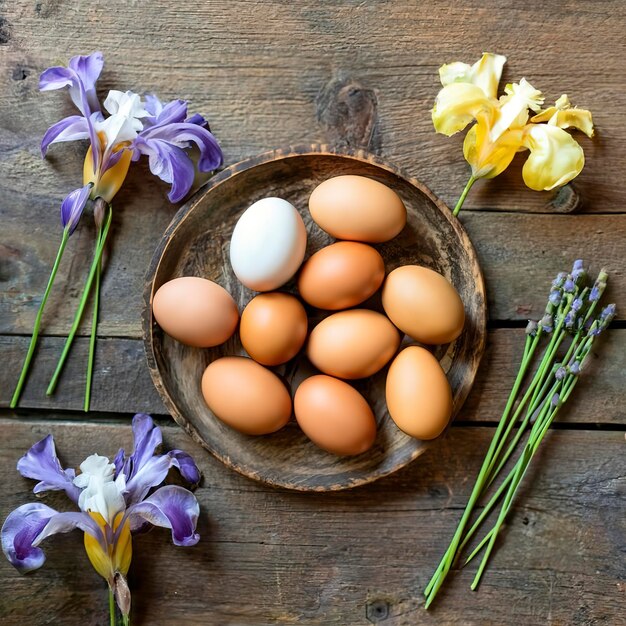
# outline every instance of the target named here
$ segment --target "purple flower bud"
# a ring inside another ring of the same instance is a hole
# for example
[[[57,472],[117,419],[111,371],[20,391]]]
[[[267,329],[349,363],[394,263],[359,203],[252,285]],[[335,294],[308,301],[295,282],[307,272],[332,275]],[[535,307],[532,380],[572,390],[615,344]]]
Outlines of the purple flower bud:
[[[576,320],[576,312],[572,310],[570,310],[565,317],[564,322],[565,327],[569,330],[571,330],[574,328]]]
[[[575,290],[575,283],[572,277],[573,276],[568,276],[563,286],[563,289],[565,293],[573,293]]]
[[[61,207],[61,222],[64,229],[68,229],[71,236],[79,222],[89,197],[92,185],[87,183],[83,188],[77,189],[69,193],[63,201]]]
[[[560,304],[562,296],[562,291],[560,290],[552,290],[549,295],[549,301],[552,305],[557,306]]]
[[[567,276],[568,275],[564,272],[560,272],[557,276],[553,281],[552,283],[552,287],[556,289],[562,287],[564,283]]]
[[[572,277],[574,281],[577,281],[585,275],[585,270],[583,266],[583,259],[579,259],[574,262],[572,269]]]
[[[598,320],[594,320],[590,327],[588,331],[588,335],[593,336],[598,336],[602,331],[602,327],[599,326]]]
[[[543,332],[547,333],[551,333],[553,329],[553,319],[551,315],[546,313],[540,322]]]
[[[562,366],[561,366],[556,370],[555,374],[555,378],[558,380],[563,380],[565,377],[567,373],[566,369]]]
[[[579,311],[582,307],[583,306],[583,302],[581,298],[575,298],[572,302],[571,306],[571,310],[575,312]]]
[[[606,306],[602,311],[599,318],[599,322],[602,329],[607,328],[615,316],[616,312],[616,305],[612,303]]]
[[[580,374],[580,363],[575,360],[568,365],[568,370],[571,375],[576,376]]]
[[[537,322],[533,320],[529,320],[526,328],[525,331],[526,334],[531,336],[535,336],[537,332],[538,328],[538,324]]]
[[[551,401],[551,405],[554,407],[558,406],[558,405],[560,401],[560,397],[558,393],[555,393],[552,398]]]

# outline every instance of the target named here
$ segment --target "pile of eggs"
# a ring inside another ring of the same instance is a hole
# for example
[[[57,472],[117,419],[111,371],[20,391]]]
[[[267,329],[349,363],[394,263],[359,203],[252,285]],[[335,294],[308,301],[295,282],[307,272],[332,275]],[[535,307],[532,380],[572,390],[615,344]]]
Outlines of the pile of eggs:
[[[441,274],[415,264],[398,267],[386,275],[384,260],[373,245],[395,238],[406,225],[406,209],[398,194],[381,183],[361,176],[344,175],[330,178],[314,189],[308,201],[312,220],[337,241],[317,251],[304,263],[307,240],[306,226],[295,207],[281,198],[265,198],[251,205],[237,221],[230,244],[230,260],[234,274],[243,285],[258,293],[240,313],[231,295],[215,282],[197,277],[181,277],[163,284],[153,296],[153,315],[164,332],[183,344],[203,349],[225,343],[239,327],[240,342],[249,356],[225,356],[210,362],[199,382],[206,405],[223,423],[247,435],[266,435],[283,428],[294,414],[299,427],[318,447],[340,456],[360,454],[368,450],[375,442],[377,427],[374,413],[365,398],[347,381],[371,377],[391,362],[386,376],[385,395],[389,416],[402,431],[418,439],[434,439],[444,430],[452,413],[452,393],[445,373],[432,353],[420,345],[411,345],[399,351],[402,333],[423,345],[447,344],[458,337],[464,325],[464,306],[457,292]],[[294,359],[304,348],[307,358],[320,373],[301,381],[293,397],[283,381],[270,369]],[[329,313],[311,331],[304,304]],[[358,307],[380,289],[384,313]],[[276,291],[297,274],[297,295]]]

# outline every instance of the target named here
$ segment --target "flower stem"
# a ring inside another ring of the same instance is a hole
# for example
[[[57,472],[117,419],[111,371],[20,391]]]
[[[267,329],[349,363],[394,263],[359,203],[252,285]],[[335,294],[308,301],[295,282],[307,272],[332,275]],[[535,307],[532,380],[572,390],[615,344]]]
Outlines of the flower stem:
[[[488,451],[461,519],[450,544],[424,592],[427,597],[424,608],[428,608],[434,599],[439,589],[443,583],[456,556],[466,526],[483,489],[491,465],[492,457],[497,447],[522,383],[535,349],[542,333],[538,332],[533,339],[527,335],[524,352],[518,373],[502,416],[492,440]]]
[[[113,591],[111,587],[109,587],[108,594],[109,600],[110,625],[111,626],[116,626],[115,603]]]
[[[91,332],[89,350],[85,392],[84,407],[85,412],[89,412],[93,372],[95,356],[95,348],[97,332],[97,328],[99,309],[101,276],[102,264],[101,259],[97,262],[95,282],[95,291]],[[98,229],[98,233],[96,251],[102,237],[102,225]]]
[[[79,327],[92,287],[98,265],[99,265],[112,217],[112,211],[109,209],[100,240],[96,249],[96,251],[77,311],[69,334],[67,338],[60,358],[52,378],[46,391],[46,395],[52,395],[54,392],[72,344]]]
[[[461,209],[468,193],[471,188],[476,180],[478,180],[471,175],[453,211],[453,216],[457,216]]]
[[[23,389],[34,353],[39,334],[40,326],[43,313],[46,304],[54,281],[65,249],[70,236],[69,229],[65,228],[62,235],[56,258],[51,271],[49,279],[36,316],[32,334],[28,350],[19,379],[10,403],[10,408],[16,408]]]

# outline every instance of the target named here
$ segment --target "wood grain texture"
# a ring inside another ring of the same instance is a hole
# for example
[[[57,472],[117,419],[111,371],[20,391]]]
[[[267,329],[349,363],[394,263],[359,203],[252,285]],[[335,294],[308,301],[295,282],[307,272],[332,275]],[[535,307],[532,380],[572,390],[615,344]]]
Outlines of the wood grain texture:
[[[626,216],[554,215],[535,215],[504,213],[473,213],[460,216],[475,247],[486,280],[489,317],[493,321],[526,321],[529,317],[540,318],[545,307],[550,282],[558,272],[569,269],[574,258],[583,258],[595,273],[605,265],[611,276],[607,297],[618,304],[618,319],[626,317],[626,275],[623,268],[626,255]],[[115,230],[112,240],[113,245],[104,281],[99,332],[106,336],[141,338],[142,291],[145,273],[154,250],[173,213],[140,214],[139,207],[125,207],[115,218]],[[34,213],[25,210],[21,221],[4,221],[0,244],[0,265],[4,282],[0,297],[0,334],[29,334],[58,244],[55,233],[56,214],[46,230],[36,226]],[[64,260],[44,316],[43,328],[46,334],[67,334],[88,272],[84,259],[89,258],[93,235],[86,220],[71,240],[69,251],[76,254]],[[86,312],[82,333],[88,333],[89,312]],[[143,197],[140,190],[130,204]],[[120,198],[119,205],[123,207],[124,199]]]
[[[308,210],[308,200],[315,187],[334,176],[350,174],[376,179],[397,193],[406,208],[407,226],[392,240],[375,246],[384,260],[388,272],[403,264],[423,264],[441,273],[455,286],[465,306],[464,332],[451,344],[435,347],[435,353],[445,371],[452,391],[453,416],[460,410],[472,386],[486,342],[486,315],[484,285],[476,254],[466,232],[450,212],[428,189],[373,155],[360,151],[337,154],[325,147],[313,145],[272,151],[233,165],[216,175],[204,192],[178,212],[161,239],[148,270],[144,292],[143,326],[148,368],[169,413],[196,440],[230,467],[246,475],[273,485],[301,490],[338,490],[362,485],[398,470],[424,452],[429,442],[416,440],[399,430],[390,418],[385,401],[386,369],[355,383],[357,390],[366,398],[376,418],[378,434],[372,449],[355,457],[338,457],[319,448],[292,422],[278,432],[264,437],[248,437],[224,425],[208,408],[199,387],[202,375],[208,364],[224,356],[247,355],[236,332],[225,344],[205,350],[185,346],[164,333],[151,314],[154,295],[164,283],[181,276],[199,276],[217,282],[231,294],[241,312],[256,293],[242,285],[235,275],[229,261],[229,243],[238,220],[250,205],[265,197],[287,198],[300,212],[307,231],[306,259],[335,240],[314,223]],[[318,372],[302,354],[273,370],[285,381],[293,394],[304,378]],[[310,327],[329,314],[306,305]],[[361,306],[383,312],[378,293]],[[298,293],[292,280],[280,290]]]
[[[92,398],[92,410],[105,414],[146,412],[154,414],[165,414],[165,408],[150,378],[141,341],[115,338],[99,338],[96,355],[94,394]],[[626,330],[617,329],[608,331],[584,376],[567,406],[559,415],[559,421],[569,424],[599,424],[621,426],[626,425],[626,408],[623,401],[623,356],[626,352]],[[523,329],[491,329],[488,335],[486,351],[473,388],[456,420],[489,423],[498,419],[516,374],[523,347]],[[29,409],[41,409],[81,411],[83,406],[85,366],[88,350],[88,340],[82,337],[77,341],[62,377],[58,392],[54,397],[45,397],[45,389],[53,372],[63,344],[63,338],[46,337],[42,343],[30,378],[21,401],[19,415],[27,414]],[[20,363],[27,348],[28,338],[0,336],[0,361],[8,363]],[[0,407],[7,407],[18,375],[17,368],[0,368]]]
[[[267,626],[274,624],[337,626],[440,624],[464,626],[491,626],[512,622],[529,626],[549,624],[618,624],[622,615],[626,585],[623,568],[625,528],[623,509],[626,468],[623,433],[551,432],[523,492],[479,593],[469,592],[473,568],[456,573],[432,611],[424,612],[421,592],[457,523],[492,430],[456,426],[412,465],[393,476],[354,491],[338,494],[303,494],[270,489],[229,471],[191,442],[178,428],[163,428],[166,447],[180,447],[198,458],[204,478],[196,493],[201,505],[200,544],[188,549],[172,546],[168,531],[157,529],[134,540],[130,582],[133,595],[133,623],[138,626],[178,623],[214,626]],[[3,558],[0,562],[0,621],[8,626],[26,623],[106,624],[106,588],[85,559],[80,532],[48,539],[44,545],[48,559],[42,569],[28,577],[20,577]],[[130,427],[117,424],[0,420],[4,441],[0,451],[0,516],[32,498],[32,481],[17,477],[14,462],[32,442],[52,431],[62,460],[71,467],[95,450],[110,455],[130,443]],[[46,499],[51,506],[64,504],[62,496]]]
[[[99,93],[115,88],[154,91],[164,99],[183,97],[207,117],[224,148],[227,164],[280,145],[313,142],[368,148],[423,181],[449,205],[455,203],[468,175],[459,137],[448,138],[434,134],[428,113],[438,89],[437,68],[443,61],[474,61],[485,48],[508,55],[504,82],[525,76],[551,100],[566,91],[574,103],[592,109],[598,133],[593,141],[581,138],[587,160],[582,176],[558,193],[535,193],[522,186],[521,157],[497,180],[474,185],[461,218],[475,244],[485,276],[492,324],[540,315],[549,279],[578,256],[612,271],[612,298],[626,311],[624,187],[622,174],[626,165],[624,31],[626,4],[617,0],[568,0],[527,4],[505,0],[459,3],[411,2],[207,0],[183,6],[170,1],[0,0],[0,334],[0,399],[8,396],[12,372],[18,369],[57,245],[59,204],[66,193],[79,185],[84,145],[54,145],[45,161],[39,155],[39,140],[48,126],[73,111],[66,93],[38,93],[37,78],[43,68],[99,46],[107,59]],[[166,443],[197,452],[206,478],[199,495],[204,512],[199,529],[206,541],[189,551],[172,547],[166,532],[158,531],[137,540],[133,580],[136,624],[186,623],[231,626],[297,623],[325,626],[442,624],[609,625],[621,623],[626,606],[623,561],[624,330],[613,331],[566,417],[568,421],[613,424],[614,432],[581,430],[551,433],[505,539],[478,594],[469,593],[470,571],[456,575],[433,612],[422,611],[420,592],[455,526],[491,430],[457,427],[414,465],[390,479],[350,493],[328,496],[287,494],[262,488],[228,471],[198,449],[178,429],[166,429]],[[163,410],[149,383],[139,341],[142,279],[156,244],[176,210],[165,199],[167,189],[139,163],[116,198],[113,245],[105,279],[98,367],[97,415],[68,414],[86,421],[63,424],[65,413],[42,422],[22,410],[18,419],[0,421],[0,517],[26,500],[30,482],[15,477],[15,461],[32,442],[52,429],[73,465],[95,450],[111,453],[130,436],[111,411]],[[78,533],[49,541],[49,563],[32,577],[21,577],[0,560],[0,621],[4,624],[106,624],[105,590],[87,564]],[[519,353],[519,330],[504,328],[490,332],[490,346],[463,420],[484,420],[500,411]],[[44,322],[44,333],[66,334],[82,285],[94,233],[88,217],[74,236]],[[43,341],[38,367],[25,396],[26,406],[80,410],[86,341],[78,340],[59,395],[51,405],[39,395],[61,345],[57,336]]]

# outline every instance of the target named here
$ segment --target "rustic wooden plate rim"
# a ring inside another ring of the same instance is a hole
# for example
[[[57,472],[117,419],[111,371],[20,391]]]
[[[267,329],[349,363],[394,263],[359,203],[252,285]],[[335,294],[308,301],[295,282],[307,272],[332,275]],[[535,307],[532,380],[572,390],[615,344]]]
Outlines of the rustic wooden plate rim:
[[[286,485],[254,472],[236,462],[229,456],[221,452],[202,438],[194,426],[181,414],[162,381],[154,352],[151,306],[154,288],[154,280],[165,252],[175,232],[181,227],[187,216],[208,192],[218,187],[234,175],[275,160],[295,158],[306,156],[336,156],[374,165],[406,181],[423,193],[438,209],[452,227],[463,246],[467,249],[474,261],[476,291],[486,303],[484,279],[478,262],[476,253],[469,236],[459,220],[453,216],[450,208],[425,185],[396,166],[366,151],[358,149],[338,148],[323,144],[309,144],[283,147],[258,154],[233,164],[218,173],[176,212],[156,248],[146,273],[143,297],[142,320],[144,351],[152,380],[166,407],[178,425],[195,441],[228,467],[251,479],[263,482],[274,487],[299,491],[320,492],[328,491],[327,487],[298,484]],[[474,347],[478,357],[473,361],[468,382],[461,388],[455,408],[455,415],[462,406],[472,386],[485,348],[486,338],[486,307],[482,306],[477,324],[479,341]],[[425,451],[425,446],[412,452],[403,462],[388,469],[373,471],[365,477],[347,482],[333,490],[348,489],[372,482],[396,472],[412,462]]]

